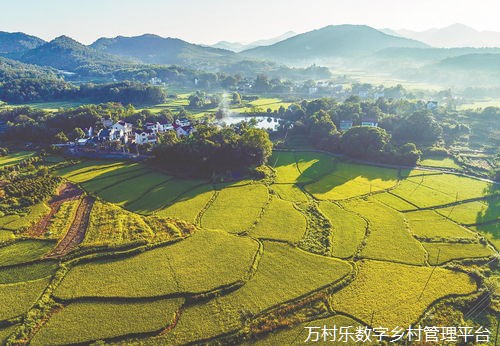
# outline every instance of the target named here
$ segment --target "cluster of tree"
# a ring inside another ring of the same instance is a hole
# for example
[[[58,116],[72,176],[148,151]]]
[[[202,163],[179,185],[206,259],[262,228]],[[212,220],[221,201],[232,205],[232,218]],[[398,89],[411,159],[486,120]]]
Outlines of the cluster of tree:
[[[48,101],[76,101],[84,99],[95,103],[106,102],[119,102],[137,104],[155,104],[165,102],[167,95],[163,88],[142,83],[132,82],[126,81],[107,84],[90,84],[74,85],[63,80],[58,79],[22,78],[20,79],[11,79],[0,84],[0,100],[15,104],[20,103]]]
[[[235,126],[221,128],[211,125],[201,125],[197,126],[195,135],[179,138],[172,132],[165,133],[161,139],[161,144],[154,149],[155,159],[157,164],[173,171],[191,175],[212,176],[216,174],[226,174],[230,172],[244,173],[251,168],[265,164],[272,151],[273,146],[266,131],[243,124]]]
[[[17,175],[9,181],[9,184],[4,187],[4,203],[8,208],[10,210],[28,207],[46,200],[51,197],[54,193],[61,180],[60,178],[50,174],[46,168],[35,169],[32,165],[27,171]]]

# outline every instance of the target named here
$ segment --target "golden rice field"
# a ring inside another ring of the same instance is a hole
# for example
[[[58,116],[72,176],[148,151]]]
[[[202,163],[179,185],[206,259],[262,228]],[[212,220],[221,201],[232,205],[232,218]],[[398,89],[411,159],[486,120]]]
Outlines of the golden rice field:
[[[243,180],[223,183],[173,177],[144,164],[127,162],[83,161],[55,171],[62,178],[78,185],[85,194],[97,198],[81,228],[83,237],[67,255],[46,257],[70,235],[77,218],[77,201],[66,201],[52,216],[45,233],[34,239],[21,232],[38,223],[51,210],[49,201],[24,210],[22,215],[0,215],[0,344],[62,345],[73,344],[156,345],[214,344],[227,345],[300,345],[306,340],[305,327],[329,325],[346,326],[380,325],[389,328],[417,323],[438,302],[446,302],[455,316],[470,322],[461,311],[471,308],[473,294],[486,288],[468,272],[481,272],[488,265],[486,283],[499,282],[499,270],[495,263],[500,244],[498,185],[468,177],[426,169],[401,170],[361,164],[310,151],[276,151],[268,161],[275,177],[260,181],[247,177]],[[454,168],[449,161],[437,162],[425,160],[424,165]],[[323,249],[320,256],[308,243]],[[16,157],[2,159],[15,163]],[[454,308],[456,303],[463,305],[462,310]]]

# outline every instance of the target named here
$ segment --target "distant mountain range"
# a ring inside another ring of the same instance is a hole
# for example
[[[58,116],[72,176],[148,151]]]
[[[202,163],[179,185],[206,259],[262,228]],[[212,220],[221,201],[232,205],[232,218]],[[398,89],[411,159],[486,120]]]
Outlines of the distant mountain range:
[[[36,48],[46,43],[45,41],[37,37],[18,32],[14,33],[11,33],[0,31],[0,54],[11,53],[17,53],[22,52]]]
[[[221,41],[211,46],[211,47],[229,50],[235,52],[239,52],[261,46],[268,46],[284,40],[297,35],[294,31],[289,31],[284,34],[273,38],[255,41],[247,44],[238,42]]]
[[[61,36],[49,42],[27,51],[8,55],[8,57],[18,60],[25,63],[52,67],[61,70],[76,72],[77,71],[93,65],[100,65],[104,67],[114,67],[125,64],[131,63],[122,58],[105,53],[84,45],[66,36]]]
[[[230,60],[235,57],[235,53],[228,50],[220,49],[193,44],[176,38],[164,38],[156,35],[149,34],[133,37],[126,37],[120,36],[113,38],[100,38],[89,47],[102,52],[133,59],[140,62],[151,64],[191,64],[204,63],[220,59]]]
[[[315,61],[339,58],[357,57],[372,54],[383,49],[394,47],[417,48],[428,48],[426,44],[413,40],[389,35],[367,26],[361,25],[332,25],[320,29],[297,35],[269,46],[255,48],[241,52],[240,54],[254,58],[267,59],[283,62]]]
[[[383,29],[384,32],[364,25],[335,25],[296,35],[290,31],[282,37],[292,36],[270,45],[264,45],[236,53],[230,50],[193,44],[176,38],[165,38],[150,34],[132,37],[101,38],[90,45],[84,45],[67,36],[61,36],[49,42],[21,33],[12,33],[0,32],[0,56],[11,60],[2,62],[6,70],[30,70],[34,68],[12,64],[13,60],[23,63],[47,67],[75,73],[79,76],[89,77],[112,76],[116,71],[131,68],[142,68],[148,64],[161,65],[179,65],[201,71],[220,72],[250,76],[260,73],[267,73],[277,78],[289,76],[294,70],[282,65],[297,66],[308,66],[315,64],[322,66],[337,66],[339,61],[347,68],[353,68],[371,72],[379,72],[410,76],[414,80],[421,78],[426,72],[426,80],[432,80],[441,71],[446,71],[446,77],[461,74],[461,80],[466,80],[473,71],[480,71],[484,74],[487,70],[497,77],[500,66],[500,48],[435,48],[417,40],[401,37],[405,33]],[[442,32],[460,32],[464,27],[455,25]],[[258,41],[262,44],[267,44],[280,39]]]
[[[456,24],[442,28],[436,28],[420,32],[402,29],[401,30],[383,29],[381,30],[387,33],[417,40],[434,47],[444,48],[465,47],[474,47],[478,48],[483,47],[500,47],[500,32],[488,31],[479,31],[462,24]]]

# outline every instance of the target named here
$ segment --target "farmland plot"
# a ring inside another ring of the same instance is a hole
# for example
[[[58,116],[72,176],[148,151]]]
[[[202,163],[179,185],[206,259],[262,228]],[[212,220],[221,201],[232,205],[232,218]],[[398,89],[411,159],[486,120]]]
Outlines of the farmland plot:
[[[44,218],[50,212],[50,208],[44,203],[39,203],[29,208],[31,209],[29,211],[27,214],[16,215],[12,215],[6,216],[2,227],[8,230],[15,231],[26,230]]]
[[[251,236],[259,238],[281,240],[296,244],[300,241],[306,230],[307,224],[305,217],[293,206],[293,203],[275,198],[271,201],[258,225],[249,232]]]
[[[444,243],[422,243],[429,255],[429,263],[433,265],[439,265],[455,259],[480,258],[494,255],[496,253],[491,248],[485,245],[476,243],[468,244]]]
[[[242,345],[249,346],[255,345],[262,346],[288,345],[293,346],[303,345],[309,336],[309,333],[307,327],[320,327],[327,326],[327,328],[342,327],[352,327],[348,330],[353,333],[358,326],[362,326],[360,323],[346,316],[340,315],[335,315],[330,317],[315,320],[308,322],[301,323],[292,327],[279,330],[253,341],[247,341]],[[308,342],[321,345],[330,345],[334,344],[351,345],[359,345],[361,342],[355,342],[351,339],[346,340],[346,337],[341,337],[339,333],[335,339],[335,343],[330,340],[334,339],[333,335],[325,341],[321,336],[317,342],[313,336]],[[363,344],[368,345],[372,343],[367,342]]]
[[[340,200],[360,196],[394,187],[397,183],[397,170],[394,169],[366,166],[341,162],[337,164],[335,170],[330,174],[313,183],[306,186],[306,190],[312,194],[317,198],[323,200]]]
[[[206,184],[192,190],[178,198],[174,204],[164,209],[159,210],[154,214],[157,216],[166,217],[170,217],[185,220],[190,222],[194,222],[199,214],[213,196],[214,194],[213,186]]]
[[[366,260],[359,263],[359,272],[354,282],[333,295],[332,299],[333,309],[342,312],[355,316],[368,324],[374,316],[372,325],[383,326],[391,329],[397,326],[407,326],[411,323],[415,323],[428,306],[438,299],[451,295],[464,295],[476,291],[476,285],[470,277],[464,273],[452,271],[440,268],[436,268],[430,281],[425,285],[433,268]]]
[[[23,240],[6,246],[0,247],[0,266],[6,266],[13,265],[30,262],[34,261],[42,257],[48,253],[55,245],[53,241],[31,240]]]
[[[268,190],[266,186],[257,183],[252,185],[225,188],[219,192],[219,194],[214,203],[210,206],[201,219],[201,226],[212,229],[221,229],[233,233],[239,233],[248,230],[257,220],[263,208],[268,200]]]
[[[27,281],[31,281],[49,277],[53,275],[56,271],[58,267],[57,262],[53,261],[40,261],[33,263],[13,266],[7,267],[0,267],[0,284],[10,284],[22,282]]]
[[[141,195],[126,205],[126,208],[131,211],[142,214],[148,215],[159,209],[167,207],[176,200],[183,197],[183,196],[204,183],[204,181],[198,180],[191,180],[171,179],[159,185],[154,186]]]
[[[405,216],[409,222],[409,225],[412,233],[419,238],[438,239],[470,239],[472,240],[477,238],[476,234],[467,229],[456,224],[446,219],[446,218],[431,210],[425,210],[421,211],[418,211],[406,213]]]
[[[84,161],[74,165],[63,168],[55,172],[62,177],[71,181],[75,183],[80,183],[94,179],[106,174],[111,174],[116,171],[122,169],[126,165],[122,162],[113,162],[111,163],[103,161]]]
[[[304,193],[299,187],[293,184],[272,184],[271,188],[281,199],[293,202],[307,202],[308,200],[307,196]]]
[[[0,168],[6,166],[15,165],[25,160],[34,156],[34,152],[22,151],[21,152],[11,153],[6,156],[4,156],[0,157]]]
[[[465,203],[460,204],[444,208],[436,209],[437,212],[461,224],[470,225],[491,222],[500,219],[500,198],[493,198],[488,200]]]
[[[275,169],[277,174],[276,183],[304,183],[313,181],[333,170],[335,166],[335,159],[328,155],[319,153],[307,152],[274,152],[268,163]]]
[[[49,279],[45,278],[40,280],[9,284],[0,284],[0,305],[3,309],[0,309],[0,321],[9,319],[26,313],[39,297],[42,293],[49,283]]]
[[[107,188],[100,191],[99,196],[108,201],[121,206],[126,206],[139,199],[148,191],[161,184],[171,179],[172,178],[160,173],[152,172],[137,177],[122,181]]]
[[[158,297],[180,292],[195,293],[210,291],[224,285],[228,285],[246,279],[258,250],[258,244],[250,238],[237,237],[218,231],[200,231],[187,239],[171,245],[155,249],[133,256],[121,259],[104,259],[78,265],[68,273],[54,294],[63,299],[72,299],[82,297],[126,297],[130,298],[149,297]]]
[[[320,209],[329,219],[333,226],[332,256],[343,258],[353,257],[364,238],[367,226],[366,221],[356,214],[348,211],[331,202],[320,202]]]
[[[183,313],[176,327],[164,337],[167,344],[182,344],[212,337],[238,329],[242,326],[242,320],[246,316],[252,315],[287,301],[292,300],[322,287],[333,284],[348,274],[352,269],[351,265],[341,260],[310,254],[287,245],[270,242],[264,242],[264,253],[256,273],[243,287],[233,292],[211,300],[205,303],[188,307]]]
[[[74,343],[88,343],[96,340],[100,340],[135,334],[158,332],[165,328],[173,322],[175,314],[183,302],[183,299],[167,299],[151,302],[94,303],[90,302],[74,303],[67,306],[52,316],[44,327],[36,334],[31,343],[33,345],[64,345]]]
[[[416,206],[415,206],[400,198],[388,192],[384,193],[381,193],[373,195],[373,199],[378,201],[390,207],[399,211],[412,210],[416,209]]]
[[[443,174],[439,175],[428,175],[420,177],[410,177],[402,182],[400,186],[393,191],[393,193],[421,207],[429,207],[442,205],[464,200],[483,197],[489,195],[497,194],[498,190],[491,184],[486,182],[471,178],[449,174]]]
[[[369,234],[367,238],[367,244],[362,250],[360,256],[364,258],[386,260],[412,264],[423,265],[425,261],[425,251],[418,241],[413,238],[410,233],[405,222],[404,215],[371,199],[367,201],[359,200],[350,202],[345,205],[348,210],[359,213],[369,220]]]

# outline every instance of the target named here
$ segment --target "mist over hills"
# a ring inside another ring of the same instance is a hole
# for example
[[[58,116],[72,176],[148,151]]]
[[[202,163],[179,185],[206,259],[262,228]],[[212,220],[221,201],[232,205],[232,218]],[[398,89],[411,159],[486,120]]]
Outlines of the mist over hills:
[[[300,62],[315,61],[323,59],[357,57],[372,54],[383,49],[394,47],[417,48],[424,48],[428,47],[426,44],[413,40],[389,35],[367,26],[361,25],[333,25],[298,35],[267,47],[259,47],[244,51],[240,54],[256,58],[274,60],[282,62]]]
[[[80,76],[101,76],[112,77],[116,71],[126,69],[139,69],[143,66],[178,65],[182,67],[213,73],[223,72],[248,76],[264,73],[273,78],[328,78],[328,69],[321,70],[293,69],[288,66],[305,67],[314,64],[328,67],[334,70],[339,68],[356,69],[369,73],[388,73],[414,81],[437,81],[453,83],[458,80],[463,84],[473,80],[480,81],[473,71],[481,71],[481,77],[499,84],[500,48],[437,48],[416,40],[401,37],[402,33],[387,29],[379,30],[363,25],[334,25],[296,35],[291,32],[284,33],[283,37],[291,36],[270,45],[256,47],[237,53],[230,50],[193,44],[177,38],[166,38],[151,34],[129,37],[101,38],[87,46],[67,36],[61,36],[49,42],[27,34],[0,32],[0,56],[9,59],[8,70],[22,69],[22,65],[14,65],[12,61],[72,72]],[[267,44],[280,39],[260,40],[259,44]],[[464,26],[453,26],[452,30],[460,30]]]
[[[284,40],[297,35],[294,31],[289,31],[281,35],[273,38],[260,40],[252,42],[247,44],[238,42],[221,41],[211,46],[211,47],[229,50],[235,52],[239,52],[261,46],[268,46]]]
[[[442,28],[435,28],[420,32],[416,31],[402,29],[398,30],[384,29],[387,32],[392,32],[401,36],[421,41],[431,46],[443,48],[466,47],[474,47],[478,48],[485,47],[500,47],[500,32],[488,31],[479,31],[462,24],[455,24]]]
[[[94,42],[90,47],[103,52],[124,57],[131,58],[144,63],[157,64],[172,64],[193,63],[206,62],[215,59],[222,59],[229,60],[235,56],[235,53],[227,50],[203,46],[194,44],[175,38],[164,38],[157,35],[145,34],[140,36],[130,37],[119,36],[114,38],[101,38]]]

